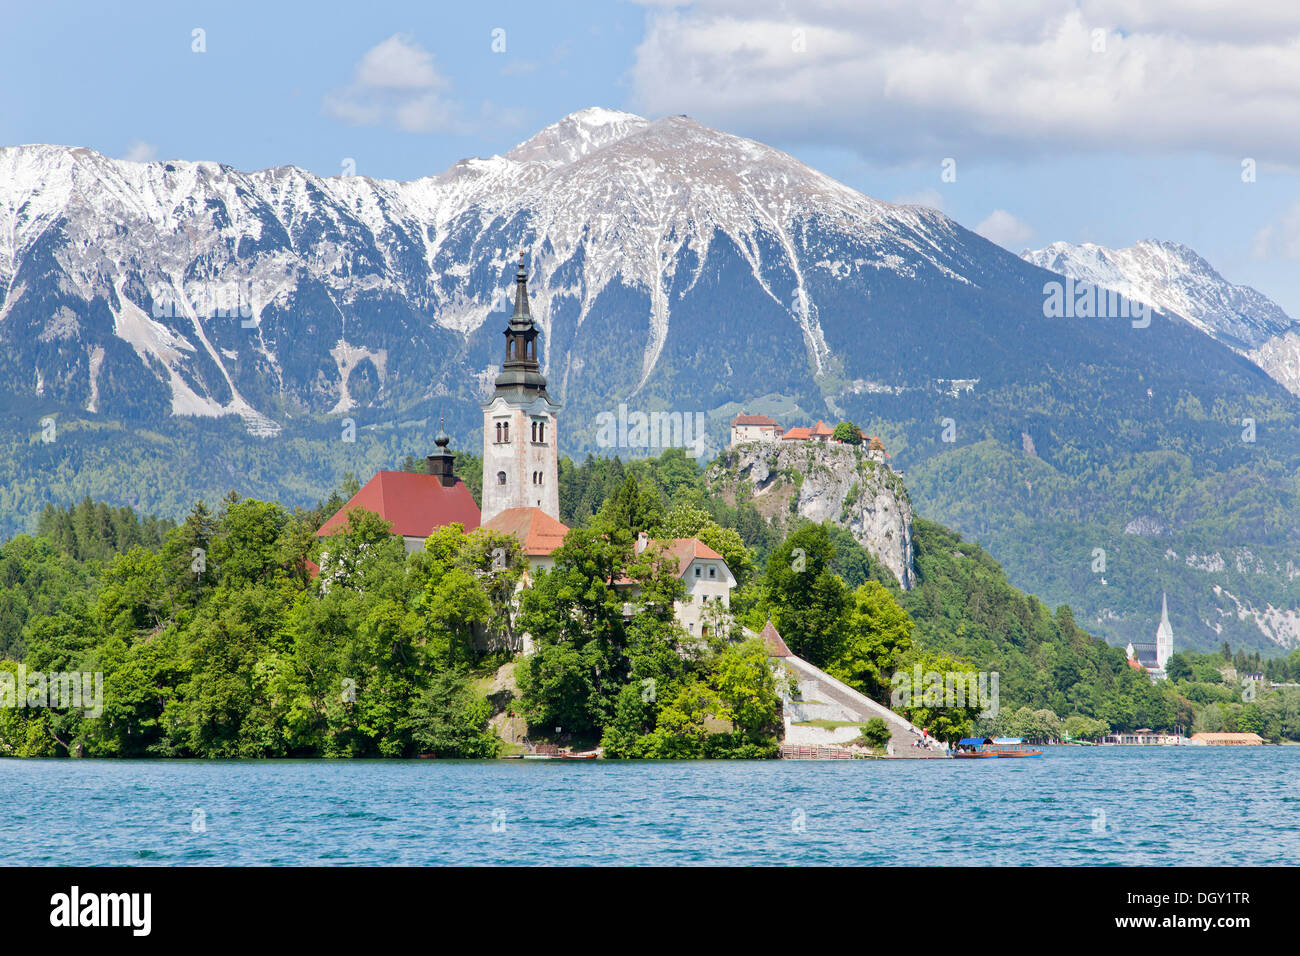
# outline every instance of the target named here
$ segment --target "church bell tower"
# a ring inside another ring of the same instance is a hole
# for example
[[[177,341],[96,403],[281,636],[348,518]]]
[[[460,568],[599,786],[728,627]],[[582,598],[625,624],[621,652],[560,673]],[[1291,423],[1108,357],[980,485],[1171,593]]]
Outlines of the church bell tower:
[[[522,252],[517,272],[514,311],[505,330],[505,357],[491,398],[483,404],[483,481],[481,519],[485,523],[501,512],[513,508],[537,508],[558,521],[558,448],[555,417],[562,406],[548,396],[538,357],[538,330],[531,315],[527,289],[527,273]]]

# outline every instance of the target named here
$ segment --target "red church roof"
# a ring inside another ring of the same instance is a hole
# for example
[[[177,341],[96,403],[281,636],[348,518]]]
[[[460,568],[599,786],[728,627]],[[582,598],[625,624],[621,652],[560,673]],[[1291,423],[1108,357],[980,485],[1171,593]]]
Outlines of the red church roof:
[[[317,531],[317,536],[322,537],[341,531],[346,526],[348,514],[358,506],[375,513],[390,523],[393,535],[426,538],[435,528],[459,522],[468,531],[476,529],[480,522],[480,509],[466,485],[458,479],[451,487],[444,487],[437,476],[424,473],[380,471]]]
[[[500,512],[481,526],[485,529],[512,534],[523,543],[525,554],[531,557],[548,556],[561,545],[570,528],[537,508],[511,508]]]

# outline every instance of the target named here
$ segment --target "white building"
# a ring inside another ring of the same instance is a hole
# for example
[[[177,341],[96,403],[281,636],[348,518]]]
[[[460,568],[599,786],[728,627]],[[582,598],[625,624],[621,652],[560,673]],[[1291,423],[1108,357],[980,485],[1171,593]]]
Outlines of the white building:
[[[741,413],[732,421],[730,443],[731,447],[748,442],[762,442],[773,443],[781,439],[783,428],[774,420],[766,416]]]
[[[642,533],[636,544],[636,553],[640,554],[650,547],[658,547],[677,559],[677,572],[685,587],[686,593],[683,599],[674,603],[674,613],[679,624],[692,636],[708,636],[714,628],[729,620],[730,595],[737,582],[721,555],[696,538],[678,538],[654,542]]]

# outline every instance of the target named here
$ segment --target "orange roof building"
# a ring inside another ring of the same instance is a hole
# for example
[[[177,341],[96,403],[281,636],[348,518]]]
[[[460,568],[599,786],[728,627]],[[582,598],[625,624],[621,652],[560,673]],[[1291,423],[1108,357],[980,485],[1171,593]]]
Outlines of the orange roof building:
[[[636,550],[639,555],[653,544],[662,547],[666,555],[671,555],[677,559],[677,576],[683,581],[686,591],[685,597],[673,606],[678,623],[691,635],[707,636],[711,628],[729,616],[730,595],[737,582],[722,556],[697,538],[681,538],[653,541],[643,534],[637,539]],[[614,583],[635,593],[635,582],[625,578]]]
[[[511,534],[522,543],[524,552],[532,566],[554,567],[552,554],[563,542],[569,528],[540,509],[535,508],[511,508],[498,513],[482,525],[484,529]]]

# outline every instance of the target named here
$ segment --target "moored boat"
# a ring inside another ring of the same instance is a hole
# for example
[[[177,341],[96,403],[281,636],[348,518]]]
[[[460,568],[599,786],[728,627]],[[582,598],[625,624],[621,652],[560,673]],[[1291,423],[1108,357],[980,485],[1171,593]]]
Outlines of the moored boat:
[[[962,738],[953,750],[953,758],[1023,758],[1043,756],[1043,751],[1024,742],[1022,738],[1013,738],[1009,737],[993,738]]]
[[[1001,737],[992,739],[990,749],[1000,758],[1012,757],[1016,758],[1039,757],[1043,756],[1043,751],[1030,744],[1026,744],[1021,737]]]
[[[984,749],[986,745],[991,745],[993,742],[991,738],[962,738],[951,753],[954,758],[989,758],[998,756],[994,751]]]

